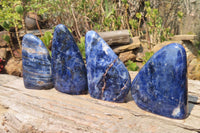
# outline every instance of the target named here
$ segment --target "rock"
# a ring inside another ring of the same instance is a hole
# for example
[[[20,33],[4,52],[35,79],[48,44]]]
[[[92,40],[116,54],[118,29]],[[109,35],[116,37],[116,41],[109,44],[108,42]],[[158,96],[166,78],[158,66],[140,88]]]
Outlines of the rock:
[[[40,27],[41,27],[42,17],[37,15],[37,14],[29,12],[28,11],[26,18],[25,16],[25,21],[26,27],[28,30],[32,30],[37,29],[37,25],[36,18],[37,16],[37,20]]]
[[[1,31],[0,34],[0,47],[6,47],[7,45],[7,43],[3,38],[4,35],[8,35],[8,32],[6,31]]]
[[[13,57],[11,58],[10,58],[5,66],[5,69],[6,71],[9,75],[22,76],[22,60],[19,60],[18,58],[18,60]]]
[[[87,76],[88,82],[88,86],[89,92],[92,97],[97,99],[101,99],[106,101],[119,102],[123,102],[125,98],[129,91],[131,84],[131,80],[128,71],[123,63],[107,44],[97,33],[93,31],[88,31],[85,38],[86,52]]]
[[[7,53],[7,49],[5,48],[0,48],[0,58],[2,59],[6,59]]]
[[[143,57],[146,55],[143,53],[137,53],[136,60],[136,61],[141,62],[143,62]]]
[[[122,62],[126,62],[126,61],[130,60],[134,61],[136,59],[136,55],[135,54],[134,55],[132,51],[128,51],[128,52],[121,53],[120,52],[119,57]]]
[[[188,67],[188,78],[191,79],[196,80],[200,80],[200,58],[196,58],[192,60]]]
[[[198,54],[198,50],[194,44],[190,41],[182,41],[182,44],[185,49],[187,54],[187,58],[188,64],[190,64],[192,60],[196,58]]]
[[[150,59],[140,71],[137,75],[135,79],[133,80],[132,85],[131,92],[132,90],[132,96],[136,104],[141,108],[147,111],[164,116],[172,118],[183,119],[187,117],[188,110],[187,107],[188,103],[187,101],[188,97],[187,92],[187,68],[186,53],[183,47],[179,44],[174,43],[164,47],[152,56]]]
[[[133,37],[131,39],[131,43],[138,44],[142,43],[140,41],[140,37],[138,36]]]
[[[155,53],[165,46],[172,43],[177,43],[182,44],[184,42],[180,41],[165,41],[156,45],[152,48],[152,51]]]
[[[48,50],[47,49],[41,40],[35,36],[31,34],[27,34],[23,37],[22,44],[22,53],[23,71],[23,76],[24,84],[27,89],[48,89],[53,88],[52,75],[51,66],[51,62]]]
[[[139,37],[135,37],[133,38],[132,39],[131,44],[121,46],[117,47],[113,47],[113,51],[117,54],[121,53],[122,52],[129,51],[140,47],[141,46],[140,43]]]
[[[64,93],[73,94],[82,94],[87,92],[87,78],[85,65],[82,58],[81,54],[71,34],[67,28],[64,25],[60,24],[58,25],[57,25],[55,29],[54,34],[52,45],[52,65],[53,79],[55,87],[58,91],[60,91]]]
[[[177,41],[188,40],[195,40],[197,37],[197,35],[177,35],[173,36],[171,40]]]

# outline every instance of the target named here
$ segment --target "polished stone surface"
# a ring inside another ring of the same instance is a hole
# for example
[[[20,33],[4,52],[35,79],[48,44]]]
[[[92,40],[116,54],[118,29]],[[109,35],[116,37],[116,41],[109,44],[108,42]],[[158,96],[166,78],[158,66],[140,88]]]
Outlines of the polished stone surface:
[[[48,50],[46,48],[42,41],[37,37],[31,34],[25,34],[22,41],[22,54],[23,72],[23,78],[25,87],[29,89],[46,89],[53,88],[51,65],[51,61]]]
[[[128,71],[123,63],[102,38],[94,31],[88,31],[85,38],[86,52],[87,76],[88,83],[88,87],[90,95],[95,98],[104,100],[108,101],[119,102],[124,102],[124,98],[125,98],[131,86],[131,80]]]
[[[131,92],[132,90],[132,96],[137,105],[141,108],[147,111],[167,117],[179,119],[183,119],[187,117],[188,107],[188,103],[187,99],[188,95],[187,84],[187,65],[186,54],[185,50],[182,45],[174,43],[166,46],[153,55],[150,59],[139,72],[135,78],[132,83]]]
[[[71,94],[77,95],[78,94],[82,94],[87,92],[87,80],[85,64],[84,63],[80,52],[71,34],[68,29],[64,25],[60,24],[56,26],[52,43],[52,71],[54,84],[55,88],[61,92]]]

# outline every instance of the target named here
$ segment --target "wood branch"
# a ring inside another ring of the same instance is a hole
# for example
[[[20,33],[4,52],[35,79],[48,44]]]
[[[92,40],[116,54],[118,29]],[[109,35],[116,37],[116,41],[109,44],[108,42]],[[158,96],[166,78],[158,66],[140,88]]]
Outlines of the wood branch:
[[[197,35],[176,35],[172,37],[171,40],[178,41],[188,41],[186,40],[190,41],[188,40],[193,40],[197,39]]]
[[[43,34],[47,31],[51,32],[53,35],[53,30],[51,29],[41,29],[41,33],[40,32],[39,30],[27,30],[27,34],[32,34],[38,36],[42,35],[40,34],[42,33]],[[23,37],[26,33],[22,30],[20,30],[19,33],[19,37]]]
[[[21,133],[34,132],[38,133],[55,132],[77,132],[75,133],[84,132],[93,132],[97,133],[102,132],[117,132],[121,133],[132,132],[143,133],[147,132],[158,133],[196,133],[200,132],[200,81],[190,80],[188,81],[189,89],[189,116],[184,120],[179,120],[171,119],[153,114],[145,111],[137,107],[129,94],[126,103],[116,103],[99,100],[92,98],[88,95],[70,95],[58,92],[54,89],[46,90],[35,90],[25,89],[23,83],[23,79],[17,77],[6,75],[0,75],[0,132],[2,133],[6,132],[15,133],[19,132]],[[137,74],[134,72],[130,72],[132,79]]]
[[[128,30],[121,30],[117,31],[113,31],[105,32],[101,32],[97,33],[110,45],[115,44],[127,44],[131,42],[131,39],[130,39]],[[40,36],[40,31],[38,30],[28,30],[27,33],[37,35],[35,36]],[[51,32],[53,35],[53,30],[51,29],[41,29],[42,34],[43,34],[47,31]],[[22,37],[26,34],[25,33],[22,29],[20,32],[19,30],[19,36]]]
[[[110,45],[115,44],[126,44],[130,43],[130,39],[129,32],[128,30],[120,30],[116,31],[102,32],[97,33]]]
[[[117,47],[112,49],[114,50],[113,51],[117,54],[128,51],[133,51],[131,50],[136,49],[140,47],[141,46],[140,43],[131,43],[131,44]]]
[[[37,14],[35,14],[35,18],[36,24],[41,36],[43,36],[41,29],[39,25],[38,21],[37,17],[38,18]]]
[[[111,46],[111,47],[116,54],[122,53],[127,51],[131,51],[135,49],[140,48],[141,44],[139,37],[140,36],[136,36],[130,39],[130,44],[126,45],[115,46]]]

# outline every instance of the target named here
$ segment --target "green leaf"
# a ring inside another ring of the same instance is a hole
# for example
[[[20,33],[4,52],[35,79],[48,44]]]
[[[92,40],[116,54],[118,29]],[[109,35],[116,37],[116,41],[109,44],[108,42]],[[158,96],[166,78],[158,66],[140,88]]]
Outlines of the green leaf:
[[[9,30],[10,26],[10,22],[8,21],[4,21],[2,25],[3,28],[7,30]]]
[[[10,40],[10,37],[7,35],[3,35],[3,40],[5,40],[8,44]]]
[[[125,63],[126,65],[128,70],[131,71],[137,71],[139,68],[136,63],[130,60],[129,60]]]
[[[79,44],[78,42],[77,44],[83,58],[84,60],[86,56],[85,53],[85,37],[81,37]]]
[[[49,47],[51,43],[50,43],[53,36],[51,32],[47,31],[43,34],[45,35],[40,38],[43,42],[47,48]]]
[[[153,9],[153,13],[156,15],[158,15],[159,11],[158,13],[158,9]]]
[[[141,19],[142,15],[141,13],[136,13],[136,17],[139,19]]]
[[[181,20],[183,17],[184,13],[180,11],[179,12],[178,10],[177,15]]]
[[[154,53],[152,52],[146,52],[144,57],[143,58],[143,64],[145,64],[151,57],[151,55],[152,57]]]
[[[127,0],[122,0],[122,1],[125,5],[127,2]]]
[[[15,11],[20,14],[23,14],[24,9],[23,8],[21,5],[18,5],[15,7]]]
[[[146,1],[145,4],[146,7],[150,7],[150,2],[148,1]]]

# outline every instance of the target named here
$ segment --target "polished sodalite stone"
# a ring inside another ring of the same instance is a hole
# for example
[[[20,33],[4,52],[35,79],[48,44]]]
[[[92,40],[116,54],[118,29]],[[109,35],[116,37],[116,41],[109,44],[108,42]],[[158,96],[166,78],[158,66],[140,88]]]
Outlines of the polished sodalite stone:
[[[150,59],[140,71],[137,75],[132,83],[132,87],[131,89],[133,98],[138,106],[143,109],[147,111],[167,117],[179,119],[183,119],[187,117],[188,108],[187,93],[188,93],[187,88],[187,66],[186,53],[183,47],[179,44],[174,43],[166,46],[153,55]]]
[[[51,61],[49,53],[47,49],[41,40],[35,36],[31,34],[25,34],[22,41],[22,54],[23,72],[23,78],[25,87],[29,89],[48,89],[53,88],[52,76],[51,65]]]
[[[65,93],[77,95],[78,94],[82,94],[87,92],[87,78],[85,65],[80,52],[71,34],[67,28],[64,25],[60,24],[56,26],[54,33],[52,44],[52,68],[53,80],[55,88],[59,91]]]
[[[130,76],[126,68],[123,63],[118,57],[106,43],[95,31],[88,31],[85,38],[86,56],[87,72],[88,86],[89,92],[92,97],[108,101],[119,102],[123,102],[125,97],[128,93],[131,86],[131,81]]]

